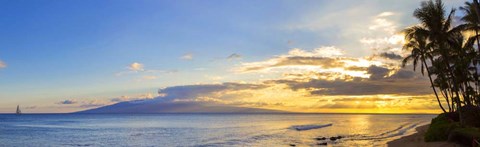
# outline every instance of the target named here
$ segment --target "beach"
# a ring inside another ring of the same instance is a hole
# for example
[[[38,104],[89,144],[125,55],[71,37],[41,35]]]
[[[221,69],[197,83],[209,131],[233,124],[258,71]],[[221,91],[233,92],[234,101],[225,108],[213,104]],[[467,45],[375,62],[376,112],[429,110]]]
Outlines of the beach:
[[[405,136],[396,140],[391,141],[387,143],[389,147],[407,147],[405,146],[412,147],[459,147],[461,146],[453,143],[442,141],[444,142],[425,142],[424,139],[424,135],[426,132],[429,126],[430,125],[425,125],[423,126],[417,127],[416,130],[417,132],[411,135]]]

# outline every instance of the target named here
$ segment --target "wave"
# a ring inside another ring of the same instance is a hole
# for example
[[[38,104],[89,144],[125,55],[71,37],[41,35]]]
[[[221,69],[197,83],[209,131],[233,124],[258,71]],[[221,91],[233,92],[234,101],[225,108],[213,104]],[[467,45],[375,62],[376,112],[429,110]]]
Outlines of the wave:
[[[295,130],[299,131],[302,131],[316,129],[332,126],[333,124],[331,123],[329,124],[324,124],[320,125],[316,124],[304,125],[294,125],[289,128]]]
[[[424,123],[415,123],[411,124],[404,124],[395,129],[384,132],[379,134],[373,135],[353,135],[349,136],[349,140],[379,140],[397,137],[400,137],[406,135],[407,132],[412,131],[417,127],[422,125]]]
[[[62,146],[79,146],[77,147],[86,146],[92,146],[95,144],[77,144],[71,143],[73,144],[62,144]]]
[[[268,140],[274,138],[279,138],[281,135],[281,133],[277,132],[271,132],[273,133],[263,134],[259,134],[248,136],[241,137],[237,136],[233,137],[230,137],[230,139],[225,139],[213,141],[212,142],[200,145],[195,145],[195,147],[208,147],[227,146],[252,146],[257,142],[264,140]]]
[[[70,126],[54,125],[46,125],[38,124],[40,125],[34,124],[17,124],[19,125],[14,125],[12,126],[23,127],[38,128],[70,128],[74,129],[75,128],[79,128],[77,127]]]

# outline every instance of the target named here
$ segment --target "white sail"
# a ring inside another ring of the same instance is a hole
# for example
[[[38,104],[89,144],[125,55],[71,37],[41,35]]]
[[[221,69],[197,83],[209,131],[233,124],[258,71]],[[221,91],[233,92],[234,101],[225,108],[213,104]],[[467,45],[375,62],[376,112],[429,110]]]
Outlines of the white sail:
[[[16,114],[21,114],[21,111],[18,104],[17,107]]]

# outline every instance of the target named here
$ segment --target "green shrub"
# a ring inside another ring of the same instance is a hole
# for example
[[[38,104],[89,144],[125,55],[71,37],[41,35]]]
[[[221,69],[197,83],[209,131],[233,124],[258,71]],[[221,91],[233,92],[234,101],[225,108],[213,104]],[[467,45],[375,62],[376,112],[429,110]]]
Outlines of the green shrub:
[[[448,140],[454,142],[462,144],[468,146],[472,145],[473,139],[479,139],[480,137],[480,130],[477,128],[471,127],[467,127],[465,128],[457,128],[453,130],[451,132]]]
[[[426,142],[439,141],[446,141],[451,131],[460,126],[459,125],[459,124],[455,122],[454,122],[448,118],[446,113],[445,113],[438,115],[436,118],[432,119],[431,123],[426,133],[425,134],[424,138]]]

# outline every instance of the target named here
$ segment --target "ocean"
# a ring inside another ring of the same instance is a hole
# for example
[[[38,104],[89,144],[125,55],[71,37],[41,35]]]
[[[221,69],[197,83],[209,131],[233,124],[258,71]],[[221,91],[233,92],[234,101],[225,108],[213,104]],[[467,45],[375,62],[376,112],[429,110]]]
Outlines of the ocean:
[[[414,133],[417,126],[428,124],[435,115],[382,115],[360,114],[28,114],[24,115],[0,114],[0,146],[4,147],[15,146],[29,147],[40,146],[52,147],[59,146],[130,146],[140,147],[155,146],[261,146],[315,146],[325,143],[329,146],[386,146],[386,142]],[[328,138],[341,136],[343,138],[333,141]],[[325,140],[318,139],[326,136]]]

